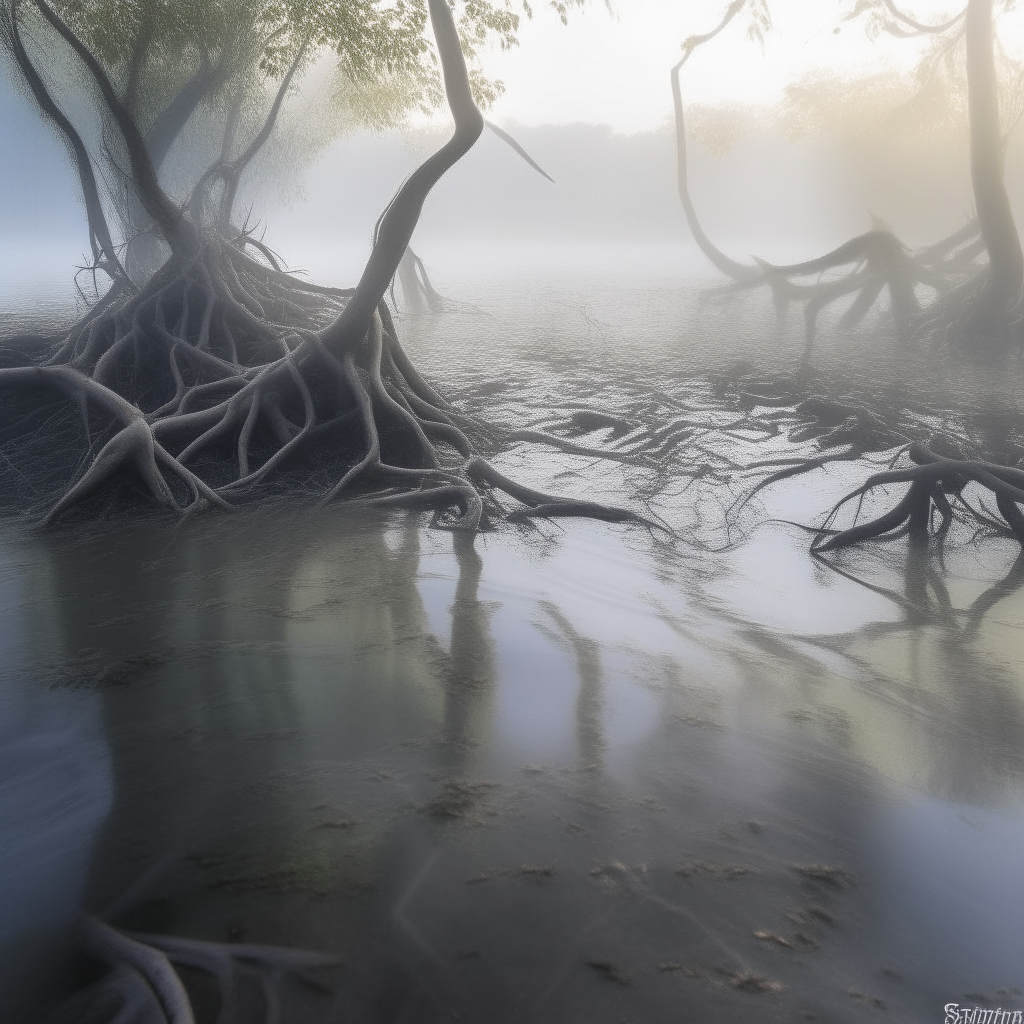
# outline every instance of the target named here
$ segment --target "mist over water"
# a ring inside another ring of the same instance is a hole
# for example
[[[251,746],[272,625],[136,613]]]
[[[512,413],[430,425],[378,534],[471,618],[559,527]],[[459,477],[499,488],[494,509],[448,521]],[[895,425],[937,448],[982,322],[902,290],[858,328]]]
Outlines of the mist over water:
[[[411,243],[444,301],[436,312],[412,312],[400,284],[390,298],[402,344],[422,375],[460,410],[511,434],[492,460],[498,470],[539,491],[629,508],[649,524],[535,519],[469,537],[409,511],[365,515],[280,494],[233,514],[119,515],[42,529],[12,515],[0,521],[0,986],[10,1006],[48,1005],[102,977],[100,965],[74,956],[73,926],[80,913],[99,915],[150,945],[194,939],[183,975],[199,1021],[215,1020],[222,1006],[210,964],[238,950],[238,1020],[259,1020],[276,998],[286,1021],[664,1021],[681,1019],[938,1020],[946,1003],[1024,1008],[1024,659],[1020,545],[1006,537],[959,535],[944,555],[920,555],[903,539],[852,548],[828,564],[809,555],[807,527],[895,454],[896,445],[774,484],[742,506],[751,462],[818,457],[795,407],[809,398],[862,405],[898,435],[976,419],[995,438],[1011,439],[1020,417],[1020,369],[956,364],[901,347],[884,306],[851,330],[837,327],[843,307],[823,312],[811,372],[799,367],[806,343],[801,307],[777,308],[766,290],[726,292],[692,239],[678,201],[669,131],[624,135],[596,125],[507,126],[555,185],[489,132],[431,193]],[[689,183],[708,233],[738,261],[753,253],[780,263],[818,255],[884,219],[914,246],[954,229],[971,194],[965,159],[935,164],[918,192],[829,142],[791,142],[766,129],[717,154],[694,142]],[[346,136],[296,176],[268,163],[238,202],[254,232],[312,282],[350,288],[364,270],[376,221],[396,187],[444,137],[426,130]],[[10,92],[0,104],[0,124],[24,143],[0,153],[0,208],[0,327],[7,335],[68,324],[97,298],[91,273],[77,273],[86,236],[69,164]],[[611,418],[568,437],[580,451],[514,438],[515,430],[549,431],[583,413]],[[618,442],[646,432],[665,446],[630,462]],[[275,959],[262,946],[329,953],[338,963]],[[750,427],[751,409],[783,425],[772,437]],[[1020,166],[1020,142],[1010,142],[1008,168]]]
[[[134,931],[331,950],[345,960],[329,999],[288,982],[284,1004],[309,1021],[367,1014],[383,994],[422,1021],[458,1012],[498,1020],[670,1018],[682,999],[697,1012],[759,1013],[758,999],[786,1011],[859,1019],[861,993],[914,1020],[962,994],[1020,987],[1020,864],[1024,691],[1017,654],[1024,606],[1012,591],[968,641],[938,622],[911,622],[887,593],[913,587],[901,548],[851,562],[875,590],[813,565],[800,531],[763,520],[811,521],[859,478],[856,464],[766,493],[748,539],[721,554],[656,544],[644,531],[587,522],[482,537],[470,554],[410,516],[369,523],[288,506],[235,519],[12,534],[4,711],[19,743],[10,743],[5,846],[29,886],[65,894],[56,912],[38,902],[10,925],[57,928],[79,907],[106,907],[154,864],[167,863],[118,921]],[[498,281],[437,257],[435,282],[452,304],[444,314],[399,317],[408,351],[459,405],[515,427],[579,404],[627,402],[653,390],[694,406],[709,374],[750,358],[765,368],[788,366],[800,351],[799,323],[787,326],[759,296],[719,305],[696,283],[681,287],[664,268],[682,246],[578,247],[560,268],[510,260]],[[532,486],[626,503],[640,482],[634,470],[519,445],[497,464]],[[15,809],[27,801],[42,809],[61,787],[35,768],[40,747],[67,762],[108,763],[72,816],[53,812],[69,864],[43,878],[32,843],[55,841]],[[947,563],[955,605],[964,609],[1005,574],[1013,545],[997,541]],[[719,545],[722,503],[711,483],[656,500],[658,515]],[[878,364],[867,351],[847,376],[868,379]],[[783,989],[763,995],[742,990],[748,974]],[[111,813],[74,832],[113,793]],[[837,875],[805,876],[794,866],[824,865]],[[89,862],[88,887],[78,896],[76,871]]]

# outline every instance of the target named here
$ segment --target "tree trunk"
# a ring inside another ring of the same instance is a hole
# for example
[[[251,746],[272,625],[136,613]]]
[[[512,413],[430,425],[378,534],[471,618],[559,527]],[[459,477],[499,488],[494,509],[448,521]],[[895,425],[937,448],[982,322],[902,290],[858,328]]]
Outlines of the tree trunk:
[[[455,23],[446,0],[428,0],[429,13],[440,57],[446,95],[455,124],[454,133],[447,143],[419,166],[404,183],[379,219],[370,256],[355,290],[338,318],[320,333],[320,339],[332,353],[343,355],[365,338],[375,312],[398,268],[411,239],[427,196],[438,181],[473,145],[483,130],[484,120],[474,101]]]
[[[680,81],[681,70],[689,56],[688,52],[670,71],[673,100],[676,143],[677,173],[677,184],[679,196],[688,225],[695,241],[702,252],[716,268],[736,281],[752,280],[762,274],[761,268],[742,264],[730,258],[717,247],[706,234],[699,220],[689,192],[688,181],[688,158],[685,123]],[[741,7],[733,4],[721,25],[708,38],[713,37]]]
[[[411,254],[411,250],[407,248],[399,265],[398,272],[404,303],[408,313],[420,313],[424,311],[425,305],[419,281],[417,277],[414,259]]]
[[[187,263],[198,253],[201,242],[195,227],[187,221],[178,207],[163,190],[146,147],[146,143],[131,112],[125,107],[106,72],[94,55],[44,0],[34,0],[35,7],[77,54],[87,68],[102,96],[108,113],[118,128],[128,153],[132,180],[141,203],[180,262]]]
[[[966,19],[966,54],[971,145],[971,168],[973,189],[981,233],[989,256],[990,270],[984,301],[986,320],[993,323],[1004,314],[1006,305],[1018,297],[1024,280],[1024,257],[1004,182],[1004,159],[1000,126],[993,42],[993,0],[968,0]]]

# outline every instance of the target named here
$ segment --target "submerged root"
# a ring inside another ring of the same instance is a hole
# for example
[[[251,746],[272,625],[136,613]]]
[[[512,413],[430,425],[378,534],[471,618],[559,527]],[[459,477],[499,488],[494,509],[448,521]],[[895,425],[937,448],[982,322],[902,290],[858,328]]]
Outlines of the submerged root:
[[[339,958],[318,952],[262,945],[220,943],[169,936],[126,932],[94,917],[82,917],[79,928],[79,944],[84,954],[108,967],[109,971],[90,987],[77,994],[47,1019],[52,1023],[101,1017],[113,1024],[195,1024],[196,1018],[190,995],[177,971],[180,967],[204,972],[216,979],[219,1005],[217,1024],[227,1024],[238,1019],[241,976],[255,974],[262,993],[263,1014],[258,1019],[270,1024],[281,1020],[285,981],[290,977],[320,990],[331,991],[312,972],[341,965]]]

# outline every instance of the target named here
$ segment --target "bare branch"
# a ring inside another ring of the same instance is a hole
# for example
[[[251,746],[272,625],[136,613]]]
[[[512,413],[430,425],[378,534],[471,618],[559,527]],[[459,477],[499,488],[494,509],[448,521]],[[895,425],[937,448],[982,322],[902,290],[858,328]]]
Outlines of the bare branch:
[[[126,146],[131,164],[133,181],[143,205],[177,255],[190,255],[196,244],[195,232],[189,229],[180,211],[162,189],[142,136],[132,115],[122,102],[108,76],[95,57],[75,34],[43,0],[34,0],[35,5],[45,18],[78,55],[96,81],[108,110],[118,127]]]
[[[42,111],[54,124],[69,147],[75,162],[86,210],[92,252],[97,264],[113,280],[119,278],[131,283],[117,255],[103,208],[90,158],[81,136],[54,101],[41,77],[25,51],[21,37],[17,11],[18,0],[14,0],[10,9],[10,22],[3,26],[3,38]]]
[[[279,87],[273,103],[261,129],[243,153],[228,165],[223,171],[225,190],[221,212],[221,218],[223,225],[229,222],[241,176],[248,164],[267,141],[273,130],[283,101],[296,71],[305,55],[309,42],[309,36],[307,36],[288,69]]]
[[[728,25],[744,6],[747,0],[733,0],[718,26],[710,32],[700,36],[692,36],[683,43],[683,56],[670,73],[674,110],[677,165],[677,187],[689,228],[699,247],[716,268],[738,281],[750,281],[762,275],[759,268],[734,261],[714,245],[703,229],[690,196],[688,184],[688,159],[684,115],[680,79],[681,70],[696,48],[714,38]]]
[[[449,142],[417,168],[400,189],[381,217],[370,257],[354,294],[342,313],[321,335],[326,347],[336,351],[343,350],[363,339],[378,304],[395,274],[413,233],[426,197],[437,182],[473,145],[483,130],[483,117],[473,100],[466,66],[452,14],[445,0],[428,0],[431,20],[441,60],[447,97],[455,122],[455,131]]]
[[[130,111],[134,111],[137,103],[139,82],[148,52],[154,36],[154,26],[152,18],[147,18],[139,32],[134,45],[130,59],[123,100],[125,107]]]
[[[928,25],[921,23],[900,11],[896,6],[893,0],[882,0],[883,4],[892,16],[898,21],[914,30],[918,34],[939,34],[945,32],[963,19],[968,11],[966,7],[952,19],[939,25]]]
[[[485,121],[485,125],[496,135],[509,146],[527,163],[536,171],[553,184],[556,182],[529,154],[515,139],[512,135],[490,121]]]

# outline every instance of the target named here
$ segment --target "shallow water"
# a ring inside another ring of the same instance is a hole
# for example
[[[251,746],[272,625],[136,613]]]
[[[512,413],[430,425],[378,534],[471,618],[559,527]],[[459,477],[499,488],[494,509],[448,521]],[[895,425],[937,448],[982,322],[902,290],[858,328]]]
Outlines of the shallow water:
[[[289,975],[281,983],[285,1020],[654,1021],[684,1019],[858,1020],[884,1008],[894,1020],[939,1020],[947,1003],[1024,1008],[1024,671],[1021,667],[1024,591],[1001,583],[1018,549],[999,540],[956,549],[941,572],[897,543],[843,557],[844,576],[809,559],[804,534],[777,519],[813,519],[864,470],[850,465],[770,489],[733,547],[719,550],[721,505],[712,482],[651,493],[654,510],[690,535],[674,545],[636,528],[581,521],[487,534],[471,544],[403,515],[383,522],[285,504],[232,517],[34,533],[11,523],[2,529],[0,929],[8,989],[55,991],[68,979],[58,950],[77,912],[110,909],[121,927],[228,943],[270,943],[338,954],[315,990]],[[695,297],[658,288],[513,291],[462,292],[466,306],[404,325],[411,352],[463,402],[515,423],[578,399],[615,405],[657,386],[715,416],[705,392],[688,384],[694,364],[728,360],[778,326],[756,305],[709,313]],[[518,446],[503,461],[530,483],[626,502],[646,480],[632,468]],[[198,971],[187,973],[201,1014],[217,1014],[216,986]],[[257,1020],[262,998],[252,977],[242,996]],[[684,322],[693,344],[671,344]]]

